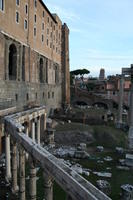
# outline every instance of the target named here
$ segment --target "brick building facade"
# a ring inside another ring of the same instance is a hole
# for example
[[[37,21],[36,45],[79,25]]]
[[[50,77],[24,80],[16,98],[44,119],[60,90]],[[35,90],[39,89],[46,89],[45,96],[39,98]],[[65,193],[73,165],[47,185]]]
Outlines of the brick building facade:
[[[42,0],[0,0],[0,71],[0,99],[11,99],[14,105],[20,108],[30,105],[46,105],[48,113],[51,108],[56,108],[60,107],[64,104],[70,104],[69,67],[69,30],[66,24],[63,24],[56,14],[51,14],[47,7],[45,5]]]

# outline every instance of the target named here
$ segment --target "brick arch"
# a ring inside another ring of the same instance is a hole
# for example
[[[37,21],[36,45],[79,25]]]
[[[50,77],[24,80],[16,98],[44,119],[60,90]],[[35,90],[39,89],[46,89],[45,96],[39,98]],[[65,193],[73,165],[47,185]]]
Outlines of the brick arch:
[[[9,61],[8,68],[9,80],[16,80],[17,78],[17,49],[16,45],[12,43],[11,45],[10,43],[9,50]]]

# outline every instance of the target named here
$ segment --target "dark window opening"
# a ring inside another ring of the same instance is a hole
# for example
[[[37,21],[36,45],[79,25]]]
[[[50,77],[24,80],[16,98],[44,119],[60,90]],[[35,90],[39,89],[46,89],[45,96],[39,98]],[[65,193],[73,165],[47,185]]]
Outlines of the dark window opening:
[[[40,83],[43,83],[44,82],[43,77],[43,60],[44,59],[40,58],[40,62],[39,71],[39,77]]]
[[[36,24],[37,19],[36,15],[34,15],[34,21]]]
[[[36,94],[36,100],[37,98],[37,92]]]
[[[48,92],[48,99],[50,99],[50,92]]]
[[[16,22],[19,23],[19,14],[20,13],[16,12]]]
[[[34,28],[34,36],[36,36],[36,28]]]
[[[19,0],[16,0],[16,5],[20,6],[18,5],[20,4]]]
[[[52,92],[52,98],[54,98],[54,92]]]
[[[45,95],[43,91],[43,100]]]
[[[45,12],[43,10],[43,18],[45,16]]]
[[[18,94],[15,94],[15,100],[18,101]]]
[[[28,24],[26,19],[25,21],[24,19],[24,28],[27,29],[28,27],[28,25],[26,24]]]
[[[29,94],[27,92],[26,96],[27,102],[29,99]]]
[[[11,44],[9,48],[9,80],[16,80],[17,76],[17,50],[15,45],[13,44]]]
[[[37,0],[34,0],[34,5],[36,9],[37,7]]]
[[[28,14],[28,5],[26,3],[25,8],[25,13]]]

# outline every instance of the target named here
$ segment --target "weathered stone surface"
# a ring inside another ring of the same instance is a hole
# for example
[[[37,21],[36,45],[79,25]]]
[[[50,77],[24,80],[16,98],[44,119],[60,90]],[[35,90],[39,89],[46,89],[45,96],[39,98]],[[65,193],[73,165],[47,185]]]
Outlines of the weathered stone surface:
[[[133,198],[133,185],[127,184],[121,186],[122,194],[121,199],[124,200],[132,200]]]
[[[106,194],[109,195],[111,192],[111,187],[109,182],[105,180],[99,180],[97,181],[96,181],[98,188]]]

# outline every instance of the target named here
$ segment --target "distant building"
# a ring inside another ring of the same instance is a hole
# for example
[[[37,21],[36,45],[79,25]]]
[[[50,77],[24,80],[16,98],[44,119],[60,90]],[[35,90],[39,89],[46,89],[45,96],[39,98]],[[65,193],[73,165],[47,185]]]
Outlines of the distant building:
[[[103,81],[105,78],[105,71],[102,67],[100,70],[99,79],[101,81]]]
[[[119,75],[115,75],[117,76],[109,76],[107,81],[106,86],[107,98],[110,99],[114,100],[116,102],[120,101],[119,100],[119,96],[120,82],[121,76]],[[130,92],[131,82],[130,77],[125,77],[124,82],[124,104],[128,106],[129,106]]]

